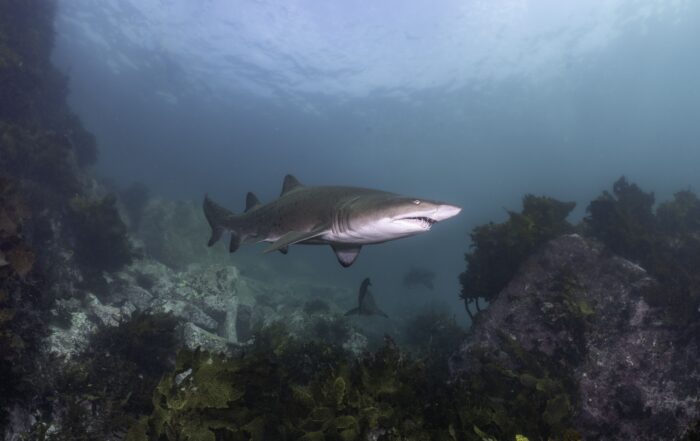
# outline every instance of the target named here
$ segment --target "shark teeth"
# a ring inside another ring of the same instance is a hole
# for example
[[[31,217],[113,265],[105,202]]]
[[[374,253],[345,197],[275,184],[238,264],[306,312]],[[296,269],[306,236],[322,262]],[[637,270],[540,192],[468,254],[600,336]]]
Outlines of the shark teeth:
[[[419,223],[422,227],[426,229],[430,229],[433,224],[437,222],[437,221],[431,218],[427,217],[408,217],[401,220],[408,220],[413,221]]]

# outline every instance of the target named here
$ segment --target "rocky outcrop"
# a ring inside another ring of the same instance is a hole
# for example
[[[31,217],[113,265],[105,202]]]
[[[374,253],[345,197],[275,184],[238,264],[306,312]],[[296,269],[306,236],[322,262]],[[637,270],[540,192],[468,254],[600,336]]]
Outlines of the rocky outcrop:
[[[576,235],[567,235],[552,241],[522,265],[518,273],[487,310],[479,315],[467,340],[450,361],[453,376],[479,375],[486,363],[495,363],[518,372],[518,362],[506,346],[512,343],[557,370],[571,385],[570,425],[587,440],[660,440],[678,438],[700,415],[700,352],[695,334],[666,322],[663,309],[648,306],[640,292],[655,282],[644,269],[628,261],[610,254],[599,244]]]

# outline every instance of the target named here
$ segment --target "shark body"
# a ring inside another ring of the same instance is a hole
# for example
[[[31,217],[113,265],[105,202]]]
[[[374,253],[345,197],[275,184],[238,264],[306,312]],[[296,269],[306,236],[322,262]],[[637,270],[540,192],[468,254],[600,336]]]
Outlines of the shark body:
[[[236,215],[205,197],[203,207],[205,215],[212,229],[212,235],[207,245],[211,246],[219,240],[225,231],[231,231],[230,252],[236,251],[241,244],[264,242],[272,243],[264,252],[279,251],[286,254],[289,246],[293,244],[329,244],[332,248],[342,266],[348,267],[355,261],[362,247],[369,244],[376,244],[429,231],[433,224],[456,215],[461,211],[460,207],[440,202],[408,197],[383,191],[361,188],[337,186],[303,186],[292,174],[284,177],[283,189],[279,198],[263,205],[253,193],[247,193],[245,213]]]

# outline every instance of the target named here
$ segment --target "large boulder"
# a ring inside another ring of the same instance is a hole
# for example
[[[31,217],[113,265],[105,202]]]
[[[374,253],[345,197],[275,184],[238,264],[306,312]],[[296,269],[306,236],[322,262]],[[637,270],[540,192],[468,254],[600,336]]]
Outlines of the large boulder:
[[[496,363],[517,373],[518,363],[508,345],[515,345],[553,367],[572,384],[571,426],[587,440],[650,440],[673,439],[681,435],[700,415],[700,353],[696,339],[688,331],[667,322],[663,310],[648,306],[641,292],[655,282],[642,267],[608,253],[602,245],[575,235],[567,235],[554,240],[523,264],[518,273],[487,310],[480,314],[462,347],[450,360],[454,377],[478,375],[487,363]]]

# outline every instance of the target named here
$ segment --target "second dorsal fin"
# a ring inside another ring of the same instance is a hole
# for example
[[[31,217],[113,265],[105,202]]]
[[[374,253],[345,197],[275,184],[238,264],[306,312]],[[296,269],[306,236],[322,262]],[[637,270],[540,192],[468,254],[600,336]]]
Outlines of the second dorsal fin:
[[[282,191],[280,197],[291,191],[295,189],[303,186],[293,175],[289,174],[284,177]]]
[[[259,200],[254,193],[250,192],[248,192],[246,198],[246,203],[245,212],[247,212],[252,209],[258,205],[260,205],[260,201]]]

